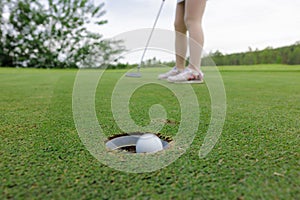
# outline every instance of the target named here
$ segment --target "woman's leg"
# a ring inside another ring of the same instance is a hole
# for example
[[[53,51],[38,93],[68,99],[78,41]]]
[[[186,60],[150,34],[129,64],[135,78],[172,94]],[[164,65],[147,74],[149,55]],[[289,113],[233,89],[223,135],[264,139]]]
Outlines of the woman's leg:
[[[176,33],[175,34],[175,41],[176,61],[176,66],[178,70],[183,71],[185,67],[185,60],[187,49],[187,41],[186,34],[187,30],[184,19],[185,13],[185,2],[181,2],[183,3],[177,3],[176,12],[175,22],[174,24]]]
[[[189,68],[193,69],[202,73],[200,69],[201,63],[202,48],[204,43],[204,36],[202,28],[202,19],[204,12],[206,4],[206,0],[185,0],[185,18],[184,16],[185,23],[189,33],[189,49],[190,53]]]

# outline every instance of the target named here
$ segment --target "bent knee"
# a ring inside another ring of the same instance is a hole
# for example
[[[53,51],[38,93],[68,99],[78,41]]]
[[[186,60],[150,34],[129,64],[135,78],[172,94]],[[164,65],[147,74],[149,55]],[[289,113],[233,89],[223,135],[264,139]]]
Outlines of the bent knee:
[[[187,15],[184,19],[184,21],[185,25],[188,30],[195,26],[201,26],[202,24],[201,25],[201,20],[199,20],[192,18],[188,16]]]

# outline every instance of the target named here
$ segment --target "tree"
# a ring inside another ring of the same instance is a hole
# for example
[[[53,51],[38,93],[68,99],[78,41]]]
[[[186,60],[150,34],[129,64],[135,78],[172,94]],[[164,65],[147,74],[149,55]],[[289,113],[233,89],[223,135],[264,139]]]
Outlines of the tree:
[[[4,37],[5,33],[4,28],[6,23],[6,19],[4,19],[4,12],[6,7],[7,1],[5,0],[1,0],[0,3],[0,67],[3,66],[12,66],[13,64],[13,60],[11,56],[10,55],[9,50],[7,50],[5,43]]]
[[[104,3],[95,4],[92,0],[49,0],[45,1],[31,0],[8,0],[9,4],[9,19],[5,38],[6,44],[11,50],[17,65],[28,67],[51,68],[69,68],[92,67],[100,67],[99,63],[106,64],[113,54],[117,54],[125,50],[120,45],[120,41],[113,41],[103,40],[102,35],[92,31],[87,27],[92,26],[96,28],[107,23],[106,19],[101,21],[101,17],[106,13],[103,10]]]
[[[4,56],[3,47],[4,49],[3,44],[3,43],[2,39],[3,35],[2,29],[0,27],[0,66],[4,65],[3,64]],[[3,9],[4,5],[2,1],[0,1],[0,26],[2,23]]]
[[[300,64],[300,45],[296,46],[295,46],[293,50],[292,52],[291,50],[289,62],[288,64],[292,64],[292,65],[296,64]]]

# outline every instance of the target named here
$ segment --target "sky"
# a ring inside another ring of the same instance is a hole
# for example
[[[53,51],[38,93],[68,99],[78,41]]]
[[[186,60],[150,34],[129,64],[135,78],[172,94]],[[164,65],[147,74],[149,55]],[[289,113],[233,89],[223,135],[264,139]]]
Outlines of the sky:
[[[263,49],[270,46],[277,47],[293,44],[297,41],[300,41],[300,0],[253,0],[249,1],[233,0],[208,0],[203,20],[203,26],[205,37],[204,51],[208,52],[218,50],[224,53],[230,53],[247,51],[250,46],[253,49]],[[157,13],[162,1],[160,0],[111,0],[105,1],[105,10],[108,12],[102,17],[108,20],[108,24],[101,27],[99,31],[103,34],[105,38],[110,38],[128,31],[144,28],[152,28]],[[173,25],[175,14],[176,0],[166,0],[161,15],[157,24],[157,28],[170,30],[174,30]]]

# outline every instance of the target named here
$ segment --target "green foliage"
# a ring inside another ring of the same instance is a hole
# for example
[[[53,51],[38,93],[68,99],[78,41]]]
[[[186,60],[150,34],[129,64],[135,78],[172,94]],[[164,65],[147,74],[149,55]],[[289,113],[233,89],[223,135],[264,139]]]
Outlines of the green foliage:
[[[5,46],[3,38],[4,33],[2,28],[0,28],[0,62],[0,66],[10,66],[12,64],[12,60],[7,52],[5,52]],[[7,3],[6,0],[1,0],[0,3],[0,27],[4,24],[3,14],[4,10],[4,5]]]
[[[293,65],[300,64],[300,43],[298,42],[293,45],[274,49],[272,47],[268,47],[263,50],[259,51],[259,50],[252,51],[250,47],[248,52],[242,53],[237,53],[233,54],[225,55],[218,51],[210,53],[209,56],[203,59],[209,59],[210,56],[218,66],[223,65],[242,65],[265,64],[289,64]]]
[[[35,0],[9,0],[8,8],[10,12],[8,21],[6,25],[6,33],[4,37],[4,41],[7,48],[14,59],[14,65],[18,66],[44,68],[68,68],[91,67],[102,67],[114,54],[118,54],[124,50],[120,45],[120,41],[113,41],[103,40],[102,35],[98,33],[90,31],[88,27],[92,26],[95,28],[108,22],[101,19],[105,12],[103,11],[104,3],[95,4],[92,0],[48,0],[43,2]]]
[[[143,67],[157,67],[162,64],[160,60],[159,60],[155,57],[151,58],[153,59],[148,59],[142,62],[141,65]]]

